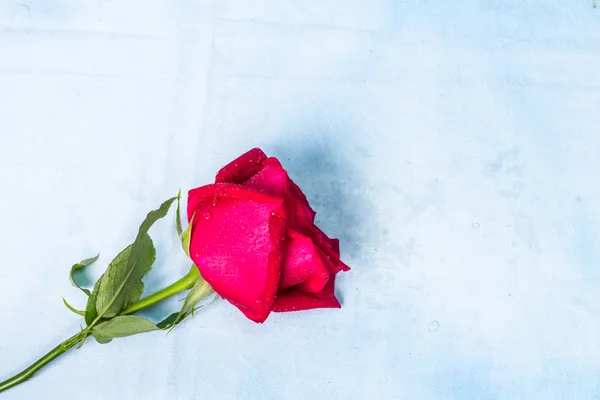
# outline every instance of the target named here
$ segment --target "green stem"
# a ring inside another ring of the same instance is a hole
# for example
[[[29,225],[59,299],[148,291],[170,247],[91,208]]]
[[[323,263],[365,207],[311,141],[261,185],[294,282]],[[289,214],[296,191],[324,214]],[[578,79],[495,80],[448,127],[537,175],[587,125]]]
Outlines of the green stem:
[[[26,369],[9,379],[0,383],[0,393],[32,378],[34,374],[51,362],[65,353],[90,333],[91,325],[82,331],[61,343]],[[198,268],[193,265],[189,272],[181,279],[169,286],[149,296],[134,303],[122,312],[121,315],[132,314],[158,303],[172,296],[191,288],[194,284],[200,275]]]
[[[11,388],[32,378],[36,372],[37,372],[52,361],[62,355],[76,344],[81,338],[82,332],[77,334],[66,340],[57,346],[26,369],[9,379],[3,382],[0,382],[0,393]]]
[[[141,310],[147,308],[183,291],[191,288],[200,276],[198,268],[193,265],[187,275],[186,275],[178,281],[163,289],[134,303],[125,309],[120,315],[125,315],[132,314]]]

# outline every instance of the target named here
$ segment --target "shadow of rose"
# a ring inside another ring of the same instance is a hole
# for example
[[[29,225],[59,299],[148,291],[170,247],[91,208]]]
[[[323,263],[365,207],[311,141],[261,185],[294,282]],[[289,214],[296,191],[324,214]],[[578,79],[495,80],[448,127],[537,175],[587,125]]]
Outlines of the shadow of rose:
[[[370,229],[369,224],[369,214],[371,207],[368,200],[365,196],[365,186],[358,168],[352,161],[358,159],[344,150],[338,149],[321,136],[320,138],[311,138],[301,137],[280,142],[264,147],[267,153],[278,158],[290,176],[304,192],[313,209],[317,212],[316,223],[327,235],[340,239],[342,259],[348,263],[361,257],[361,252]],[[342,137],[339,135],[327,135],[331,137]]]

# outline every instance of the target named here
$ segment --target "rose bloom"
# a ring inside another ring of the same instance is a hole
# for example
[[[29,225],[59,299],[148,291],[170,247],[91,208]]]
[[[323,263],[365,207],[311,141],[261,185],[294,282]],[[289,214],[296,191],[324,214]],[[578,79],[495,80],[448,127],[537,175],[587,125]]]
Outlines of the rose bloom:
[[[202,275],[218,294],[242,311],[247,318],[260,323],[266,320],[271,311],[283,312],[321,308],[341,308],[333,291],[336,273],[350,269],[340,259],[339,240],[330,238],[314,224],[315,214],[301,190],[290,178],[276,158],[266,156],[262,150],[256,148],[242,155],[221,169],[216,176],[215,183],[190,190],[188,196],[187,212],[191,227],[189,254]]]

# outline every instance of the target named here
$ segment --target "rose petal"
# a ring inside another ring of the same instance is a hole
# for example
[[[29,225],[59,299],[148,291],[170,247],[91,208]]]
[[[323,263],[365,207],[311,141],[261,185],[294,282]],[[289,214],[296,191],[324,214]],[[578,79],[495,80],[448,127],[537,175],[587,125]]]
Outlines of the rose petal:
[[[250,319],[257,322],[263,322],[268,316],[273,304],[281,272],[282,255],[280,251],[285,233],[285,215],[282,201],[232,184],[214,184],[189,192],[196,209],[188,209],[188,213],[195,214],[192,231],[190,247],[190,257],[199,268],[202,275],[217,293],[239,308]]]
[[[260,148],[254,148],[243,154],[219,170],[214,181],[217,183],[227,182],[240,184],[244,182],[260,170],[263,162],[267,159],[266,155]]]
[[[316,213],[310,206],[306,197],[302,191],[292,180],[288,178],[288,191],[290,198],[296,201],[296,202],[300,203],[302,211],[306,213],[307,219],[312,223],[314,223],[314,219],[316,215]]]
[[[306,225],[312,225],[316,214],[309,205],[305,196],[297,185],[289,178],[287,173],[279,161],[273,157],[269,157],[262,163],[261,170],[243,183],[243,186],[254,189],[273,196],[286,199],[286,205],[288,206],[291,218],[298,220],[297,225],[301,226]]]
[[[331,238],[333,239],[330,239],[330,245],[331,245],[334,252],[339,255],[340,254],[340,250],[339,239],[335,238]]]
[[[351,269],[340,260],[340,255],[339,240],[330,238],[320,229],[314,224],[315,212],[309,205],[305,196],[299,187],[290,179],[288,181],[288,197],[285,201],[289,211],[289,222],[290,228],[298,231],[311,238],[315,244],[325,255],[331,262],[324,263],[330,268],[330,273],[335,273]]]
[[[262,169],[241,185],[243,186],[278,198],[284,198],[288,214],[289,229],[294,229],[314,235],[308,227],[312,227],[315,214],[308,204],[307,200],[298,187],[289,178],[286,172],[276,158],[270,157],[262,164]]]
[[[335,273],[342,271],[347,271],[351,269],[346,264],[341,261],[339,251],[339,241],[336,239],[331,239],[315,225],[308,226],[308,235],[323,252],[332,263],[333,268],[330,272]]]
[[[287,173],[276,158],[270,157],[265,160],[262,165],[261,170],[256,173],[252,177],[241,185],[247,188],[252,189],[282,199],[286,196],[288,178]]]
[[[255,191],[236,184],[226,183],[217,183],[199,187],[188,192],[187,213],[189,222],[199,204],[204,203],[210,200],[211,204],[217,205],[222,198],[233,198],[241,200],[263,202],[281,205],[281,200],[260,192]]]
[[[350,269],[339,258],[339,240],[331,239],[317,227],[313,224],[315,213],[309,206],[306,198],[298,186],[288,177],[287,173],[276,158],[270,157],[262,164],[262,169],[242,185],[247,188],[256,190],[274,197],[285,198],[288,212],[288,231],[296,230],[296,237],[301,232],[309,236],[318,247],[325,264],[329,269],[330,273],[336,273],[340,271]],[[285,278],[281,283],[284,289],[306,281],[301,289],[312,292],[320,291],[327,280],[320,275],[318,270],[314,270],[315,278],[310,280],[307,274],[302,275],[301,268],[294,266],[295,273],[284,274]],[[285,260],[290,260],[288,255]],[[288,269],[292,267],[292,263]]]
[[[334,293],[334,285],[335,277],[333,274],[321,292],[315,294],[305,292],[295,288],[290,289],[277,295],[272,311],[275,312],[283,312],[298,311],[319,308],[342,308]]]
[[[282,267],[282,272],[279,287],[279,291],[283,291],[293,286],[297,285],[297,289],[313,293],[321,291],[329,279],[330,274],[328,269],[324,266],[322,253],[314,244],[311,239],[293,230],[289,230],[287,238],[287,247]]]

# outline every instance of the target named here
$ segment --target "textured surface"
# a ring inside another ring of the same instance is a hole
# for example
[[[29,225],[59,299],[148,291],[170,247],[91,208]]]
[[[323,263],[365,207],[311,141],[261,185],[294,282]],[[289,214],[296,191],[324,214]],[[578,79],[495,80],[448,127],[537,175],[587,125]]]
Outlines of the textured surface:
[[[278,157],[307,195],[325,232],[341,239],[343,259],[354,269],[337,279],[337,293],[345,308],[273,315],[265,325],[255,325],[223,301],[208,308],[168,336],[155,332],[101,346],[91,342],[61,359],[24,386],[1,395],[2,399],[69,398],[104,399],[585,399],[600,398],[600,182],[600,11],[590,0],[410,1],[388,0],[256,1],[5,1],[0,4],[0,256],[0,378],[13,373],[79,329],[79,319],[64,308],[60,295],[82,308],[83,295],[68,282],[70,265],[102,251],[100,261],[89,269],[97,277],[110,259],[132,240],[145,213],[178,190],[210,182],[219,167],[255,145]],[[156,266],[146,279],[146,287],[154,290],[186,273],[188,267],[173,233],[172,220],[164,220],[151,230],[158,253]],[[147,313],[159,319],[178,306],[176,300]]]

